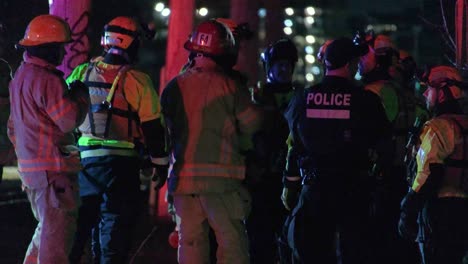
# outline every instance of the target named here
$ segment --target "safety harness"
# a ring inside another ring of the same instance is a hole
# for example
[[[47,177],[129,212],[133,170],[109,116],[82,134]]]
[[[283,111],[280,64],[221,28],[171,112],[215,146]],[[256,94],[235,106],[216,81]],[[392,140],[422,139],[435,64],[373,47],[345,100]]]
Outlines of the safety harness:
[[[130,139],[132,136],[132,121],[136,122],[137,125],[140,125],[140,121],[137,113],[131,110],[131,105],[127,102],[127,109],[125,110],[117,108],[113,106],[114,98],[115,93],[119,86],[119,84],[124,82],[126,72],[130,70],[132,66],[126,65],[122,65],[119,69],[118,73],[111,84],[109,83],[95,82],[89,81],[89,77],[92,70],[95,67],[96,63],[95,61],[88,66],[84,82],[88,87],[94,87],[99,88],[110,89],[105,100],[103,102],[96,104],[91,104],[88,114],[91,130],[92,135],[96,136],[96,131],[93,113],[105,111],[107,112],[107,117],[106,121],[104,134],[104,138],[108,138],[109,136],[110,125],[113,115],[115,115],[127,118],[128,122],[128,135]],[[122,88],[122,93],[125,98],[125,92]]]

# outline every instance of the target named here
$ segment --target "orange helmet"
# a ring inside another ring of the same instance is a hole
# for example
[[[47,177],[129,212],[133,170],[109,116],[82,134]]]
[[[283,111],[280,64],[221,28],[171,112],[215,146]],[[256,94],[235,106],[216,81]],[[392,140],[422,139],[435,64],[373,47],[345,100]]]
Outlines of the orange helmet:
[[[463,94],[462,90],[458,86],[450,84],[450,81],[461,82],[462,78],[460,74],[456,68],[450,66],[446,66],[442,65],[443,66],[439,66],[433,67],[429,73],[428,82],[429,85],[435,88],[441,88],[446,83],[448,84],[450,92],[454,99],[462,98]]]
[[[70,28],[67,22],[63,19],[57,16],[53,15],[40,15],[31,20],[26,30],[24,37],[19,42],[19,46],[36,46],[49,43],[68,43],[72,41]]]
[[[333,40],[327,40],[319,49],[317,54],[317,58],[320,63],[324,64],[324,60],[325,54],[327,48]]]
[[[184,48],[190,51],[204,54],[209,55],[217,56],[230,54],[235,53],[236,48],[235,41],[234,37],[230,29],[222,23],[218,22],[215,20],[209,20],[204,22],[200,23],[191,35],[188,41],[184,44]]]
[[[133,18],[123,16],[119,16],[111,20],[104,28],[104,35],[102,41],[102,45],[107,48],[114,47],[118,47],[125,50],[129,47],[132,43],[139,35],[139,27],[137,22]]]

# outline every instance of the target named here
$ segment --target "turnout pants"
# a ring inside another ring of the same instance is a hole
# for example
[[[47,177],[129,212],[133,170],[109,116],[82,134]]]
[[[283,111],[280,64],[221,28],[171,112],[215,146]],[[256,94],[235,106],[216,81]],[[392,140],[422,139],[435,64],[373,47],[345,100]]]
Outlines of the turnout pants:
[[[176,214],[180,221],[178,260],[180,264],[201,264],[210,263],[210,252],[208,234],[210,226],[213,229],[218,246],[216,256],[218,264],[244,264],[249,263],[248,242],[244,221],[250,209],[250,198],[246,189],[242,189],[229,193],[194,194],[190,195],[174,195],[174,205],[176,210]]]
[[[50,263],[60,263],[64,264],[69,263],[68,256],[72,246],[73,239],[76,229],[76,222],[79,204],[78,187],[76,175],[72,175],[60,173],[48,173],[49,182],[48,186],[44,188],[32,189],[26,188],[25,191],[31,204],[32,211],[38,222],[36,229],[26,253],[23,264]]]

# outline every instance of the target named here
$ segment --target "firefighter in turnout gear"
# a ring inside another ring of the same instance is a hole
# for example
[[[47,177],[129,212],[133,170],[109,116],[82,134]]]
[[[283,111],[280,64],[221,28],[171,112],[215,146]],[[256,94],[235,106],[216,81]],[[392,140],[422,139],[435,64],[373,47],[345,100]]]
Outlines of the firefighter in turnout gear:
[[[393,124],[389,134],[380,141],[375,150],[373,167],[371,169],[371,174],[375,181],[372,209],[375,230],[374,235],[375,243],[371,244],[375,247],[375,258],[384,263],[405,263],[413,263],[415,259],[408,260],[406,250],[410,247],[394,232],[399,214],[399,203],[407,190],[406,169],[404,161],[407,150],[408,135],[417,118],[424,121],[428,119],[427,111],[417,102],[414,93],[408,85],[414,73],[409,64],[409,58],[400,59],[400,55],[390,37],[385,35],[378,35],[374,36],[372,34],[362,37],[369,46],[369,52],[360,59],[359,69],[366,90],[372,91],[380,97],[387,114],[387,119]],[[398,248],[397,253],[392,252],[394,248]]]
[[[198,25],[183,47],[194,54],[194,66],[188,68],[171,81],[165,88],[161,97],[162,112],[168,128],[171,154],[174,158],[168,182],[168,190],[173,197],[176,215],[180,220],[178,260],[182,264],[194,264],[209,263],[209,253],[210,249],[208,236],[209,228],[213,229],[218,246],[216,255],[218,263],[249,263],[248,244],[244,222],[250,210],[250,198],[247,190],[242,183],[245,177],[244,156],[241,152],[240,137],[251,138],[261,124],[260,111],[250,100],[247,87],[237,79],[229,76],[229,70],[233,65],[233,61],[229,59],[237,50],[232,32],[222,23],[212,20],[207,20]]]
[[[354,44],[350,38],[339,38],[330,43],[325,53],[326,75],[321,83],[306,89],[293,97],[286,115],[288,120],[291,137],[291,146],[289,150],[286,169],[284,173],[284,190],[282,199],[286,206],[292,209],[292,219],[289,225],[288,242],[293,250],[295,263],[337,263],[337,251],[343,263],[364,263],[368,258],[368,226],[369,190],[367,169],[369,165],[368,151],[389,126],[379,99],[376,95],[357,86],[353,80],[359,59],[366,51],[367,46]],[[299,194],[297,205],[294,198]]]
[[[77,174],[81,167],[74,137],[72,132],[83,122],[89,107],[89,95],[85,86],[79,82],[73,82],[68,88],[61,72],[55,68],[62,63],[65,52],[65,45],[72,41],[70,28],[66,21],[59,17],[51,15],[41,15],[36,17],[29,23],[23,39],[18,42],[18,47],[24,48],[23,60],[10,83],[9,91],[11,111],[8,126],[8,135],[14,146],[18,160],[18,169],[24,191],[27,193],[34,216],[39,221],[29,246],[23,264],[46,263],[67,263],[75,232],[79,202],[77,178]]]
[[[468,116],[463,112],[460,103],[464,93],[460,89],[462,79],[457,69],[449,66],[437,66],[430,69],[427,79],[428,88],[425,92],[426,104],[433,116],[424,126],[420,136],[421,144],[417,154],[417,173],[411,187],[401,203],[401,213],[398,227],[401,235],[412,240],[416,238],[420,245],[421,254],[423,263],[464,263],[468,257],[468,167],[467,162],[468,142]]]
[[[77,263],[82,255],[85,243],[90,237],[93,228],[93,257],[97,263],[125,263],[129,249],[131,232],[140,199],[139,200],[140,181],[139,176],[142,152],[147,151],[153,168],[153,179],[157,181],[157,187],[164,185],[167,176],[168,158],[165,149],[165,131],[162,125],[159,101],[151,79],[147,74],[134,69],[132,65],[135,61],[140,43],[140,30],[136,21],[128,17],[116,17],[105,26],[103,43],[107,51],[101,60],[97,60],[78,66],[67,79],[66,81],[81,80],[88,86],[91,99],[90,110],[85,121],[79,128],[81,135],[78,142],[83,168],[79,176],[81,203],[78,221],[78,229],[71,258],[73,263]]]
[[[252,91],[252,97],[255,103],[263,109],[264,122],[261,130],[255,134],[253,139],[254,145],[253,150],[247,158],[247,170],[246,181],[252,196],[252,211],[247,221],[247,229],[250,242],[250,257],[251,263],[274,263],[278,258],[276,239],[279,235],[287,213],[278,197],[282,190],[282,176],[287,150],[286,140],[289,133],[287,122],[283,115],[294,92],[292,80],[295,65],[298,59],[298,53],[295,44],[289,39],[283,38],[269,45],[261,54],[261,58],[266,76],[266,83],[259,83],[259,88]]]

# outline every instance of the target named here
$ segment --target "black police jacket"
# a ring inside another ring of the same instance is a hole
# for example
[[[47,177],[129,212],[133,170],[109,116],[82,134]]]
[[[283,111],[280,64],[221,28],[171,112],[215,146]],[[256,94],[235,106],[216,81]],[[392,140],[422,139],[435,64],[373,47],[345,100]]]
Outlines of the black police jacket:
[[[314,168],[325,169],[339,168],[346,172],[350,169],[360,170],[365,169],[369,166],[368,157],[368,149],[375,145],[379,138],[390,131],[390,126],[379,98],[371,92],[365,91],[350,80],[335,76],[326,76],[321,83],[313,86],[295,94],[289,105],[286,115],[293,141],[288,154],[288,160],[286,168],[286,175],[298,176],[301,159],[307,158]]]

